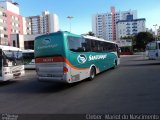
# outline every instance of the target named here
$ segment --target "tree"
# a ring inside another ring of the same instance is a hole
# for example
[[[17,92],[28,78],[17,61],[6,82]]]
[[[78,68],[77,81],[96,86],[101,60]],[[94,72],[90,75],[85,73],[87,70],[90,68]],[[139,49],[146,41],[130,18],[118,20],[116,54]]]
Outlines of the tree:
[[[86,34],[90,36],[94,36],[96,35],[92,32],[90,31]]]
[[[154,39],[154,38],[152,34],[148,32],[142,32],[138,33],[135,37],[135,43],[134,48],[138,49],[139,50],[143,50],[144,51],[147,43],[155,40]]]

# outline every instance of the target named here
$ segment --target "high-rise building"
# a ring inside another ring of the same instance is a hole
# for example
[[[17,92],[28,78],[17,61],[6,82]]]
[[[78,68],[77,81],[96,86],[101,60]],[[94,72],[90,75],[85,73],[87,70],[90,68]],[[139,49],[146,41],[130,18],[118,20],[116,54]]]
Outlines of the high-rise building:
[[[122,11],[116,12],[115,7],[111,7],[111,11],[107,13],[105,13],[93,15],[92,20],[92,32],[95,33],[96,36],[99,37],[109,40],[113,41],[116,40],[116,22],[120,20],[126,20],[128,15],[133,15],[133,19],[137,19],[137,12],[136,10]]]
[[[116,22],[116,31],[117,29],[116,34],[117,32],[116,37],[117,40],[122,38],[124,37],[133,36],[139,33],[140,32],[145,32],[146,30],[145,22],[146,22],[145,18],[137,19],[133,19],[133,15],[128,15],[126,19],[127,20],[120,20]]]
[[[40,35],[43,34],[54,32],[60,31],[59,30],[59,25],[58,16],[55,14],[51,14],[47,11],[42,12],[42,15],[37,16],[23,17],[23,32],[22,36],[21,34],[12,34],[11,37],[12,35],[11,41],[11,45],[17,47],[24,49],[34,49],[34,41],[35,37]]]
[[[55,14],[51,14],[47,11],[45,11],[39,16],[23,17],[20,15],[19,4],[10,0],[3,0],[5,1],[0,1],[0,45],[6,45],[18,47],[23,49],[28,48],[26,49],[31,48],[33,49],[34,43],[34,38],[39,35],[42,34],[59,31],[59,25],[58,16]]]
[[[23,17],[23,34],[26,35],[30,35],[31,33],[31,24],[30,19],[29,19],[25,17]]]
[[[0,1],[0,44],[3,45],[10,45],[10,35],[13,34],[23,34],[23,30],[22,17],[20,14],[19,10],[18,3],[14,2],[11,1],[13,0],[7,0],[3,1]]]
[[[51,14],[47,11],[42,12],[42,15],[38,16],[31,16],[26,18],[29,19],[29,20],[31,24],[31,34],[42,34],[54,32],[59,31],[59,25],[58,16],[55,14]]]

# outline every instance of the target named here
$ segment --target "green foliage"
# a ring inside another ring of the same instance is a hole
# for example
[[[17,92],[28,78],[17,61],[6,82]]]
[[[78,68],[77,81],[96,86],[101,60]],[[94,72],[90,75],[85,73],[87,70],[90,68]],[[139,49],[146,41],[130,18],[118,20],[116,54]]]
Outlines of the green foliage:
[[[96,35],[92,32],[90,31],[86,34],[90,36],[94,36]]]
[[[138,33],[135,37],[135,41],[134,39],[135,44],[134,45],[134,49],[136,49],[144,51],[147,43],[148,43],[155,40],[154,39],[154,38],[152,34],[148,32],[142,32]]]
[[[136,35],[134,36],[127,36],[120,38],[123,39],[132,39],[132,45],[134,51],[136,49],[138,51],[144,51],[147,43],[148,43],[155,40],[155,39],[151,33],[147,32],[141,32]],[[160,40],[160,37],[159,38]]]

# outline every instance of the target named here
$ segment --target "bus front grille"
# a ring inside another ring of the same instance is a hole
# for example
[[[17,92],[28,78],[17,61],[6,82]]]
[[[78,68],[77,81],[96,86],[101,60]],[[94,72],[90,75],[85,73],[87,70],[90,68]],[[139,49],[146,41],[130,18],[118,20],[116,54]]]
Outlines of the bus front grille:
[[[21,66],[15,66],[10,69],[11,73],[13,73],[13,74],[21,72],[23,69],[23,67]]]

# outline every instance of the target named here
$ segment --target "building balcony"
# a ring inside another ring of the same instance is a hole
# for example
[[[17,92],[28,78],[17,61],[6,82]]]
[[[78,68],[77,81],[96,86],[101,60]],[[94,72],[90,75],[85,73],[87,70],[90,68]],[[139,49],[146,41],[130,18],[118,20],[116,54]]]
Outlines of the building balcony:
[[[133,26],[132,28],[137,28],[137,26]]]
[[[137,32],[137,30],[135,29],[133,29],[132,32]]]
[[[132,25],[137,25],[137,23],[132,23]]]

